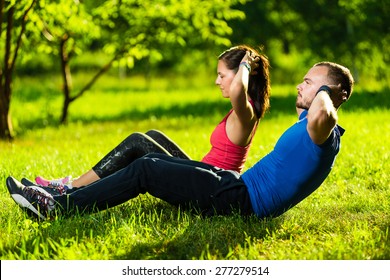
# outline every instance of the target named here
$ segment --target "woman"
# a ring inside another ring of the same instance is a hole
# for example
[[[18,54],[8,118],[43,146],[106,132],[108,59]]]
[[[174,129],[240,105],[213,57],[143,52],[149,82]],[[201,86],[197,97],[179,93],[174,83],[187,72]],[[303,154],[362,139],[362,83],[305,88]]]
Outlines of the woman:
[[[269,63],[267,57],[259,53],[253,48],[243,45],[239,45],[225,51],[219,56],[218,60],[216,85],[220,87],[223,97],[231,100],[232,108],[214,130],[211,136],[210,141],[212,146],[210,150],[201,161],[223,169],[242,172],[252,140],[259,122],[269,107],[270,86],[269,71]],[[76,188],[90,184],[115,172],[125,167],[135,160],[149,153],[161,153],[180,158],[191,159],[184,151],[164,134],[154,129],[145,133],[133,133],[110,152],[90,170],[71,182],[69,176],[61,179],[47,180],[41,177],[36,177],[36,183],[47,188],[49,192],[57,195],[66,193],[69,189]],[[24,184],[32,184],[28,180],[24,180]]]

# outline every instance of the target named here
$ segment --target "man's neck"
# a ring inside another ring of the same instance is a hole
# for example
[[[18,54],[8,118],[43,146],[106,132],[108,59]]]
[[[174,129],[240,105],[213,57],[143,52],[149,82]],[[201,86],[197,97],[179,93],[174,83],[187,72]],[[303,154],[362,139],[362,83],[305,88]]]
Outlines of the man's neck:
[[[296,109],[298,116],[298,118],[305,109],[299,108],[296,107]]]

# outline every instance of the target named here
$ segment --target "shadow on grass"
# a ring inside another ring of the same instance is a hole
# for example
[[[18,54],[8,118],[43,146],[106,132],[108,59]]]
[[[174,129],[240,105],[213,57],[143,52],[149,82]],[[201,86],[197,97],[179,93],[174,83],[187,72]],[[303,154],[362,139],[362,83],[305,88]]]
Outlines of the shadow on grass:
[[[238,216],[204,218],[196,217],[191,217],[192,222],[187,225],[187,229],[181,233],[176,233],[174,238],[159,236],[169,227],[178,222],[171,218],[170,209],[165,209],[162,217],[167,223],[161,226],[156,226],[160,233],[156,235],[154,240],[150,231],[147,232],[150,240],[136,243],[132,246],[127,248],[121,247],[119,251],[124,253],[111,255],[115,250],[111,248],[111,252],[107,257],[112,260],[192,260],[217,258],[221,260],[225,259],[251,256],[249,251],[251,244],[255,244],[255,240],[262,239],[276,231],[280,223],[276,220],[270,221],[261,221],[254,217],[244,218]],[[92,215],[87,215],[81,218],[69,219],[62,219],[52,222],[52,225],[40,229],[40,233],[25,240],[17,246],[12,245],[4,246],[3,252],[12,252],[21,259],[72,259],[77,258],[77,254],[73,255],[58,254],[62,249],[72,247],[79,243],[90,247],[95,243],[89,240],[98,237],[100,241],[106,240],[113,245],[109,235],[111,231],[118,230],[110,221],[111,214],[105,215],[106,222],[101,221],[102,217],[97,218]],[[36,252],[37,244],[43,244],[42,248],[51,247],[49,251]],[[87,255],[83,253],[80,258],[96,259],[96,254]],[[117,244],[123,244],[119,239]],[[235,252],[240,248],[240,252]],[[149,228],[146,224],[145,228]]]
[[[235,258],[258,259],[260,255],[267,259],[269,252],[258,251],[268,246],[256,247],[261,241],[274,238],[290,240],[290,235],[280,235],[281,226],[285,221],[284,217],[266,220],[260,220],[254,216],[244,217],[237,214],[226,216],[203,217],[180,210],[166,203],[155,200],[155,203],[146,203],[140,206],[140,202],[118,206],[109,210],[93,214],[77,215],[67,218],[60,218],[42,226],[37,234],[33,234],[21,244],[4,246],[2,252],[13,252],[21,259],[74,259],[77,255],[69,255],[59,254],[63,247],[67,248],[83,244],[80,257],[89,259],[99,257],[99,248],[110,252],[105,256],[112,260],[155,260],[228,259]],[[383,249],[371,251],[370,259],[381,260],[388,260],[390,256],[390,246]],[[383,234],[379,242],[388,243],[390,239],[389,230],[390,221],[384,220],[378,226]],[[120,239],[136,238],[138,241],[127,247],[128,242]],[[40,243],[44,244],[42,251],[37,252],[36,248]],[[90,255],[86,249],[90,246],[98,247],[91,251]],[[322,231],[319,226],[315,225],[314,232]],[[47,245],[50,250],[44,250]],[[366,252],[370,252],[369,245]],[[144,233],[147,237],[143,238]]]
[[[203,118],[209,118],[216,115],[224,115],[229,111],[231,107],[230,103],[215,101],[210,102],[206,101],[182,104],[176,104],[168,107],[163,105],[157,107],[153,107],[146,110],[131,109],[131,103],[128,110],[117,113],[113,110],[112,115],[108,116],[99,116],[98,114],[94,116],[70,115],[70,122],[79,122],[85,124],[112,122],[121,122],[125,120],[137,121],[146,120],[152,118],[188,118],[192,117]],[[390,109],[390,89],[370,92],[364,91],[354,93],[349,101],[341,107],[344,112],[352,112],[362,110],[386,110]],[[266,119],[274,119],[281,115],[296,115],[295,107],[296,95],[289,95],[287,96],[277,96],[271,97],[271,109],[265,116]],[[29,129],[39,129],[47,127],[58,127],[58,121],[55,117],[51,116],[51,118],[31,119],[19,124],[24,130]]]
[[[247,256],[250,260],[250,250],[256,250],[256,248],[250,248],[255,241],[254,240],[262,239],[276,231],[280,223],[279,220],[267,221],[260,221],[255,217],[245,218],[236,216],[222,217],[221,216],[210,218],[201,218],[200,220],[192,222],[185,231],[169,241],[166,240],[149,243],[141,243],[137,244],[131,248],[124,254],[115,256],[115,259],[125,259],[130,260],[139,259],[172,260],[227,259]]]
[[[159,218],[165,223],[157,226],[157,230],[156,239],[137,243],[122,254],[115,255],[113,259],[120,259],[133,260],[142,259],[165,260],[177,260],[208,259],[213,258],[222,259],[237,258],[237,249],[240,248],[241,255],[251,255],[247,250],[257,241],[253,240],[263,239],[277,231],[283,220],[279,218],[271,220],[260,220],[255,216],[243,217],[238,214],[234,214],[227,216],[220,216],[206,217],[186,211],[179,210],[162,202],[153,206],[154,211],[157,207],[157,211],[163,215]],[[168,228],[176,228],[179,230],[174,234],[172,239],[164,235]],[[184,218],[176,219],[177,215]]]

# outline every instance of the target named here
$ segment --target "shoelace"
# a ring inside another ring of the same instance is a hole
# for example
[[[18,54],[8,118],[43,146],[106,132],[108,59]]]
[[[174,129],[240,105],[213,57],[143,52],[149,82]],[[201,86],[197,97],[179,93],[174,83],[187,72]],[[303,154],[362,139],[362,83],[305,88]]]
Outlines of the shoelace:
[[[64,184],[63,180],[65,179],[53,179],[55,180],[51,180],[50,179],[49,184],[56,185],[64,185]]]
[[[50,210],[49,207],[50,198],[38,190],[27,187],[23,189],[23,191],[28,198],[35,200],[36,200],[40,207],[42,207],[45,211],[49,211]]]
[[[57,181],[55,183],[54,181],[50,183],[47,187],[55,189],[59,191],[60,195],[61,195],[67,191],[68,189],[68,187],[61,182]]]

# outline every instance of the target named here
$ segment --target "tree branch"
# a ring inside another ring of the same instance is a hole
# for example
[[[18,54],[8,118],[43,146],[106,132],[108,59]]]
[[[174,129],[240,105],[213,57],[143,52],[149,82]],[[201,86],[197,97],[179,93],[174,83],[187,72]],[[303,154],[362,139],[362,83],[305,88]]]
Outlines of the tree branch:
[[[11,89],[10,91],[12,77],[12,73],[9,62],[11,54],[12,31],[13,27],[13,19],[15,8],[13,5],[8,11],[7,16],[6,43],[5,41],[4,63],[4,80],[5,78],[4,84],[3,93],[7,103],[8,104],[10,100]]]
[[[109,70],[114,61],[118,59],[118,56],[114,56],[111,60],[98,71],[93,77],[75,96],[70,98],[71,101],[73,101],[82,96],[87,90],[91,88],[93,84],[97,81],[99,77]]]
[[[22,18],[21,26],[21,30],[18,37],[16,47],[14,52],[14,56],[12,60],[10,69],[11,71],[14,69],[18,53],[22,43],[22,37],[25,31],[28,17],[28,14],[33,7],[37,1],[38,0],[33,0],[31,4],[27,9],[24,14]]]

